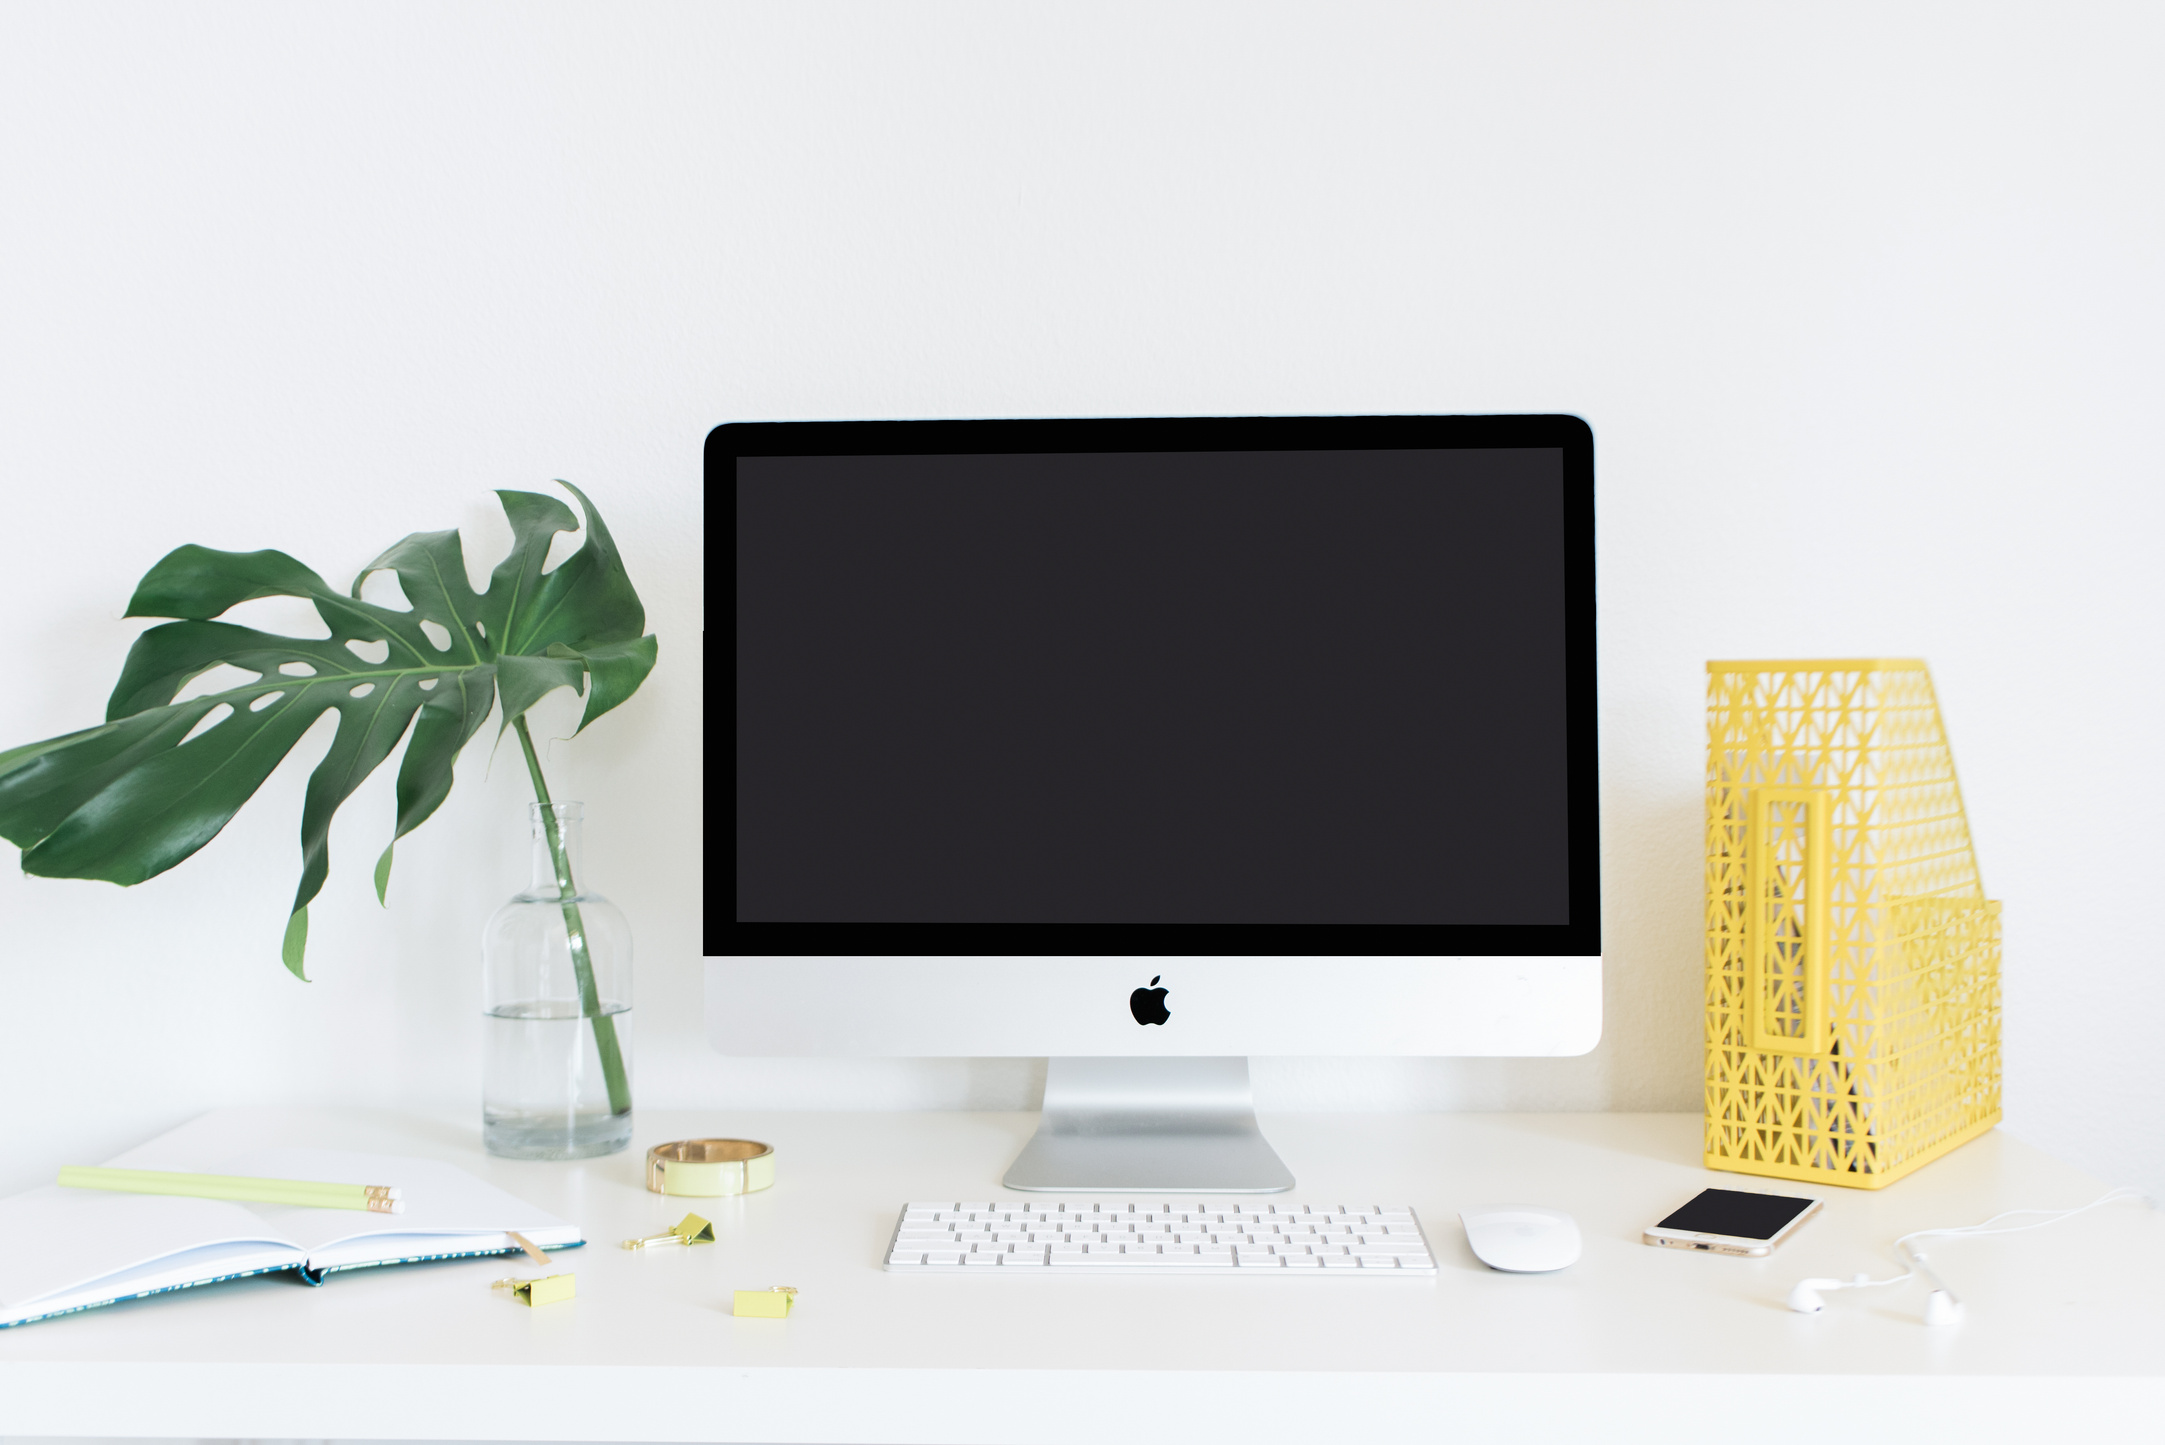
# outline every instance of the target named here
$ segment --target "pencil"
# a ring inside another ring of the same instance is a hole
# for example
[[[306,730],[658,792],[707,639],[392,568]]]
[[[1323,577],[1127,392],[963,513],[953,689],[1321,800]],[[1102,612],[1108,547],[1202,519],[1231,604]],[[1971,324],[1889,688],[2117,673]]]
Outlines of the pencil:
[[[60,1170],[58,1185],[69,1187],[352,1210],[394,1214],[403,1212],[403,1202],[397,1187],[327,1183],[164,1171],[65,1166]]]

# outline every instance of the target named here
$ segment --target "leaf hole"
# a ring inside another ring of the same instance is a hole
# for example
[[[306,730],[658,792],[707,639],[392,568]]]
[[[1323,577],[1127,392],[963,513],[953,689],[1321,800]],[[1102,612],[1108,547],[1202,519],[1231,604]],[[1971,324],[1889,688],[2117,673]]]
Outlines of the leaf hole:
[[[334,634],[314,605],[309,599],[279,596],[254,598],[237,603],[219,615],[221,621],[298,639],[327,640]]]
[[[381,639],[366,640],[358,639],[350,639],[345,642],[345,646],[364,662],[379,665],[386,661],[389,651],[388,641]]]
[[[420,690],[425,691],[433,691],[437,686],[440,679],[434,678],[428,678],[420,681],[417,685]]]
[[[248,710],[252,712],[260,712],[276,702],[285,695],[282,690],[260,696],[249,703]]]
[[[200,673],[176,692],[174,700],[178,702],[191,701],[205,696],[252,685],[261,680],[261,674],[226,663],[219,663]]]
[[[218,725],[233,715],[234,710],[230,704],[220,703],[204,715],[181,740],[180,745],[184,745]]]
[[[350,691],[350,696],[357,698],[364,698],[373,692],[375,688],[375,683],[363,683],[353,687]]]
[[[419,627],[433,647],[440,652],[449,652],[451,643],[450,633],[443,625],[422,618],[419,622]]]
[[[488,639],[488,634],[484,623],[477,620],[472,624],[476,633],[484,639]]]
[[[284,675],[300,677],[309,677],[317,675],[317,669],[310,663],[298,661],[290,661],[279,665],[278,672]]]
[[[390,610],[411,611],[411,604],[403,589],[402,583],[394,569],[382,568],[369,573],[361,579],[358,596],[362,600]]]
[[[583,523],[574,530],[555,533],[545,556],[542,571],[543,576],[551,574],[566,560],[583,546],[586,539],[586,529]]]

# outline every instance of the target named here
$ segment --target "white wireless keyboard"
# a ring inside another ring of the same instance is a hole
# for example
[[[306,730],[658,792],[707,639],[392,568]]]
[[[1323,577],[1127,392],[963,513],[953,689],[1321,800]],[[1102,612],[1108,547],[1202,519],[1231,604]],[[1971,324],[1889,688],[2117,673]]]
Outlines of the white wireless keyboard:
[[[886,1260],[889,1272],[966,1272],[988,1268],[1023,1269],[1038,1273],[1240,1273],[1290,1271],[1433,1276],[1437,1268],[1411,1207],[1364,1204],[1296,1204],[1231,1197],[1214,1200],[1029,1200],[911,1203],[903,1208]]]

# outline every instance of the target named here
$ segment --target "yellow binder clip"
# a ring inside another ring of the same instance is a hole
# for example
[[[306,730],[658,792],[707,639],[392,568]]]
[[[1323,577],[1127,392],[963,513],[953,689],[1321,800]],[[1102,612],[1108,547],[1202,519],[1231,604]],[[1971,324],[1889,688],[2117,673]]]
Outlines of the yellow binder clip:
[[[732,1314],[738,1317],[771,1318],[787,1318],[793,1308],[797,1288],[785,1286],[775,1286],[765,1290],[740,1290],[734,1292]]]
[[[715,1242],[713,1224],[696,1214],[687,1214],[682,1220],[665,1233],[638,1239],[623,1240],[621,1248],[635,1250],[671,1243],[690,1245]]]
[[[550,1276],[531,1279],[506,1278],[493,1282],[492,1289],[511,1289],[515,1298],[531,1307],[573,1299],[575,1295],[575,1276],[569,1272]]]

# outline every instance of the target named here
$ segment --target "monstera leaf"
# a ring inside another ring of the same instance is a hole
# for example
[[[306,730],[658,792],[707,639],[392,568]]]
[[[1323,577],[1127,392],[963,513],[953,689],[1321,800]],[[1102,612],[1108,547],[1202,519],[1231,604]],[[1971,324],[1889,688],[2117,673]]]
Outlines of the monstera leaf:
[[[308,907],[328,875],[328,831],[335,810],[405,737],[392,845],[431,816],[452,788],[454,760],[500,700],[504,727],[518,723],[538,699],[560,686],[586,690],[582,729],[629,697],[653,668],[657,650],[612,538],[585,495],[565,482],[586,516],[586,541],[551,572],[542,570],[553,537],[578,525],[569,507],[546,494],[498,492],[516,539],[482,594],[472,591],[456,531],[411,534],[363,568],[345,594],[281,551],[234,553],[187,545],[168,553],[140,582],[126,615],[180,619],[145,630],[129,653],[102,725],[0,753],[0,834],[20,847],[26,873],[134,884],[172,868],[212,840],[326,709],[340,715],[331,748],[309,779],[301,823],[302,870],[283,949],[286,965],[301,977]],[[307,598],[331,632],[326,640],[291,638],[214,619],[239,603],[268,595]],[[255,682],[177,703],[183,685],[221,663],[256,675]],[[382,569],[396,572],[411,611],[361,601],[362,581]],[[392,852],[387,848],[376,870],[379,899],[388,880]]]

